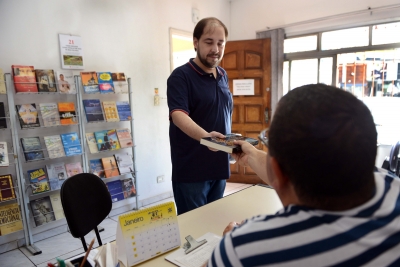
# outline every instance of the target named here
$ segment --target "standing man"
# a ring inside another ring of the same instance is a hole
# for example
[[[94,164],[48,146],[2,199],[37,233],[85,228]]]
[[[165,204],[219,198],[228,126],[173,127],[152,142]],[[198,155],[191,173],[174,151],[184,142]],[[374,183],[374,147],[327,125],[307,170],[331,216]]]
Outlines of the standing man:
[[[197,53],[196,57],[184,65],[175,69],[168,79],[167,84],[167,94],[170,118],[170,139],[172,170],[172,184],[178,215],[199,207],[223,197],[226,181],[230,177],[229,157],[228,153],[212,151],[198,142],[203,137],[222,137],[226,134],[231,132],[231,122],[233,102],[228,83],[228,78],[225,70],[218,66],[223,57],[228,31],[225,25],[219,19],[210,17],[200,20],[195,27],[193,34],[193,40],[194,48]]]

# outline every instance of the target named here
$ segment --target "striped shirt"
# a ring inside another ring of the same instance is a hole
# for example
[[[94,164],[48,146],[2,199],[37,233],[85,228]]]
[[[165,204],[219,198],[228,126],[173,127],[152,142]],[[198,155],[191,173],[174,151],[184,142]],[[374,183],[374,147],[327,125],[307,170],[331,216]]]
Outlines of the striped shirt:
[[[227,266],[277,266],[281,267],[294,266],[400,266],[400,179],[395,178],[382,169],[374,173],[376,188],[374,197],[362,205],[352,209],[340,212],[331,212],[312,209],[301,206],[290,205],[279,211],[274,215],[262,215],[254,217],[232,231],[224,237],[214,251],[208,263],[208,267]]]

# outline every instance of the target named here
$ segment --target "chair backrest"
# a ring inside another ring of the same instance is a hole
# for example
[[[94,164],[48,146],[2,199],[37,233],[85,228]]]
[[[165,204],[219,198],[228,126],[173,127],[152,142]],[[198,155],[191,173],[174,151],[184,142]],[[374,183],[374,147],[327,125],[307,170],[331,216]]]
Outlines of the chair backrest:
[[[60,192],[61,202],[70,232],[75,238],[83,237],[98,226],[108,215],[112,207],[112,203],[110,194],[104,182],[96,175],[89,173],[81,173],[68,178],[63,184]]]

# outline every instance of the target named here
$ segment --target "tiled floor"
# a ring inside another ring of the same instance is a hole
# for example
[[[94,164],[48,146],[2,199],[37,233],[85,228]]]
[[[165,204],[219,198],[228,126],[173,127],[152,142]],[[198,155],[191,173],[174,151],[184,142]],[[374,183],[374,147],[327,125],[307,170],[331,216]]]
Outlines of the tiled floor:
[[[53,237],[36,242],[35,245],[42,250],[41,254],[34,256],[24,247],[0,254],[0,267],[14,267],[18,266],[31,267],[46,267],[48,262],[56,262],[55,258],[57,257],[65,259],[83,253],[84,251],[80,240],[72,237],[70,233],[67,232]],[[118,215],[107,218],[100,224],[105,229],[100,233],[103,244],[115,240],[116,228],[117,227]],[[251,186],[250,184],[228,183],[225,190],[224,196],[231,194]],[[170,201],[174,201],[172,197],[143,207],[144,208]],[[95,235],[92,231],[85,238],[88,243]],[[98,246],[97,239],[94,248]]]

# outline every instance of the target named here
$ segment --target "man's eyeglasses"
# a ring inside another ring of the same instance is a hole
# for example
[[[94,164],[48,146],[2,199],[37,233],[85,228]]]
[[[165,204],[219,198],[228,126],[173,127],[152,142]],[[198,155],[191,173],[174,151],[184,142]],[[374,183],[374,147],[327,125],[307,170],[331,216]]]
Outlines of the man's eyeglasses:
[[[265,128],[267,129],[262,130],[259,135],[258,137],[261,142],[267,147],[268,147],[268,134],[269,128]]]

